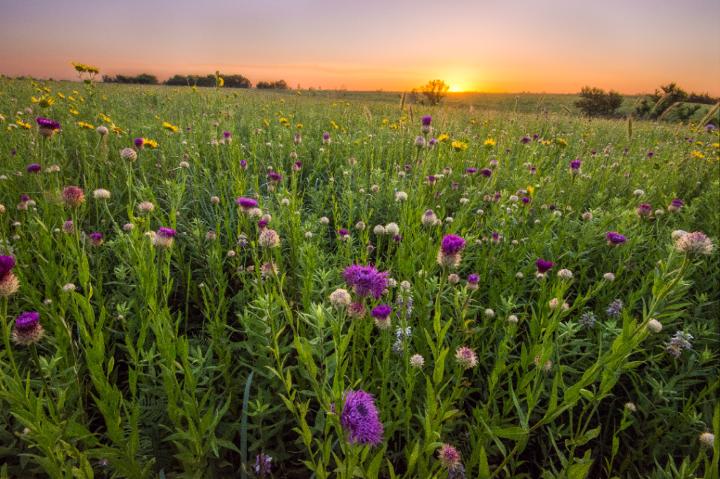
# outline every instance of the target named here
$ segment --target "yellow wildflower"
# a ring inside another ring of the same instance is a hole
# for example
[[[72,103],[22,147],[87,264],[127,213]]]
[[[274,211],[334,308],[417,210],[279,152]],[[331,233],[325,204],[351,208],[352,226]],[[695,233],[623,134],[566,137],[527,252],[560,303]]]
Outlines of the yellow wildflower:
[[[568,144],[567,140],[563,138],[556,138],[555,141],[558,145],[562,147],[566,147]]]
[[[107,115],[103,113],[99,113],[98,116],[98,118],[102,120],[102,122],[107,123],[111,123],[113,122],[111,118]]]
[[[690,155],[694,158],[700,159],[704,159],[705,157],[705,156],[701,151],[697,150],[693,150]]]
[[[179,127],[175,126],[168,122],[163,122],[162,125],[163,128],[173,133],[177,133],[179,131]]]
[[[487,138],[484,142],[484,146],[488,148],[491,148],[495,146],[497,142],[496,141],[495,139],[491,138]]]
[[[144,147],[148,147],[152,149],[156,149],[159,145],[157,141],[151,139],[145,138],[143,138],[143,145]]]
[[[118,135],[123,135],[121,134],[126,133],[122,129],[113,123],[112,125],[111,123],[111,129],[114,133]]]
[[[296,126],[296,128],[300,130],[301,129],[303,129],[303,124],[301,123],[297,123]]]
[[[80,128],[91,130],[95,128],[94,127],[92,124],[82,121],[78,121],[77,124]]]
[[[17,125],[22,128],[28,130],[32,128],[31,124],[27,122],[22,121],[21,119],[17,119],[16,122]]]
[[[441,133],[437,138],[437,141],[440,142],[445,142],[449,140],[449,135],[445,133]]]
[[[79,115],[79,111],[73,108],[70,108],[69,111],[72,115],[76,116]]]
[[[52,106],[55,102],[55,100],[52,96],[46,95],[42,95],[41,97],[37,98],[33,96],[32,98],[31,96],[31,102],[37,104],[42,107],[45,108]]]
[[[283,117],[282,117],[278,120],[281,125],[285,127],[290,127],[290,122],[287,118]]]
[[[455,140],[453,141],[452,141],[451,145],[454,151],[458,152],[460,151],[464,151],[468,149],[468,144],[465,142],[459,140]]]

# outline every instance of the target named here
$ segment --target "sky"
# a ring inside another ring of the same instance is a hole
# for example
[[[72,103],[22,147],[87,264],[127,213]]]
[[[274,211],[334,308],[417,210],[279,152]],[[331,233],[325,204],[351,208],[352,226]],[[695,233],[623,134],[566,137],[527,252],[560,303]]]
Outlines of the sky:
[[[431,0],[234,0],[62,0],[0,0],[0,74],[75,79],[71,61],[97,65],[104,74],[154,73],[162,80],[174,74],[239,73],[253,81],[285,79],[291,87],[360,90],[407,91],[436,78],[446,81],[453,91],[572,93],[587,85],[629,93],[647,92],[673,80],[686,90],[720,94],[720,0]]]

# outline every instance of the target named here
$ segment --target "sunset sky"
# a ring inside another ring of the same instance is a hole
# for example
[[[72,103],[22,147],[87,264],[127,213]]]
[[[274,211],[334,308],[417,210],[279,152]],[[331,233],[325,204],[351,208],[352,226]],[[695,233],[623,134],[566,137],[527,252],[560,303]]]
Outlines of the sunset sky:
[[[631,93],[651,91],[660,84],[675,81],[686,89],[720,95],[720,0],[653,1],[649,0],[484,0],[467,1],[345,0],[222,0],[22,1],[0,0],[0,74],[73,79],[72,61],[94,64],[107,74],[149,72],[162,80],[175,73],[242,73],[252,81],[284,79],[292,86],[373,90],[406,90],[436,78],[444,79],[456,91],[521,92],[577,92],[584,84]]]

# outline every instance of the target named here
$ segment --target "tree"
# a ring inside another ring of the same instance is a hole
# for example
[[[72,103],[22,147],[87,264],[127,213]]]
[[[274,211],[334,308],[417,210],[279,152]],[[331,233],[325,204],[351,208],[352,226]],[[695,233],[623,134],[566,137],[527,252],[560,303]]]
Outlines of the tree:
[[[617,92],[613,91],[606,92],[599,88],[587,86],[583,87],[579,95],[581,98],[575,102],[575,106],[579,109],[586,115],[592,117],[599,116],[610,117],[615,116],[618,108],[622,105],[623,99],[621,95]]]
[[[256,89],[272,89],[287,90],[289,85],[283,80],[276,81],[261,81],[256,84]]]
[[[439,104],[441,100],[445,97],[449,89],[449,85],[447,85],[444,81],[437,79],[428,82],[422,89],[422,93],[425,97],[427,101],[430,105],[435,105]]]

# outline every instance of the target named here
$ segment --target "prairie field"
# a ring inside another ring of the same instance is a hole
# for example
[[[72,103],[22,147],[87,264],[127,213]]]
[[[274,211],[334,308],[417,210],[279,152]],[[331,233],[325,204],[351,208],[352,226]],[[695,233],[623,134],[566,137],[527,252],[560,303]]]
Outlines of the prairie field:
[[[717,478],[720,453],[720,261],[720,134],[699,118],[689,123],[586,119],[572,112],[573,95],[452,95],[438,107],[402,103],[399,94],[291,91],[282,93],[217,88],[151,87],[3,79],[0,87],[0,478],[529,478]]]

